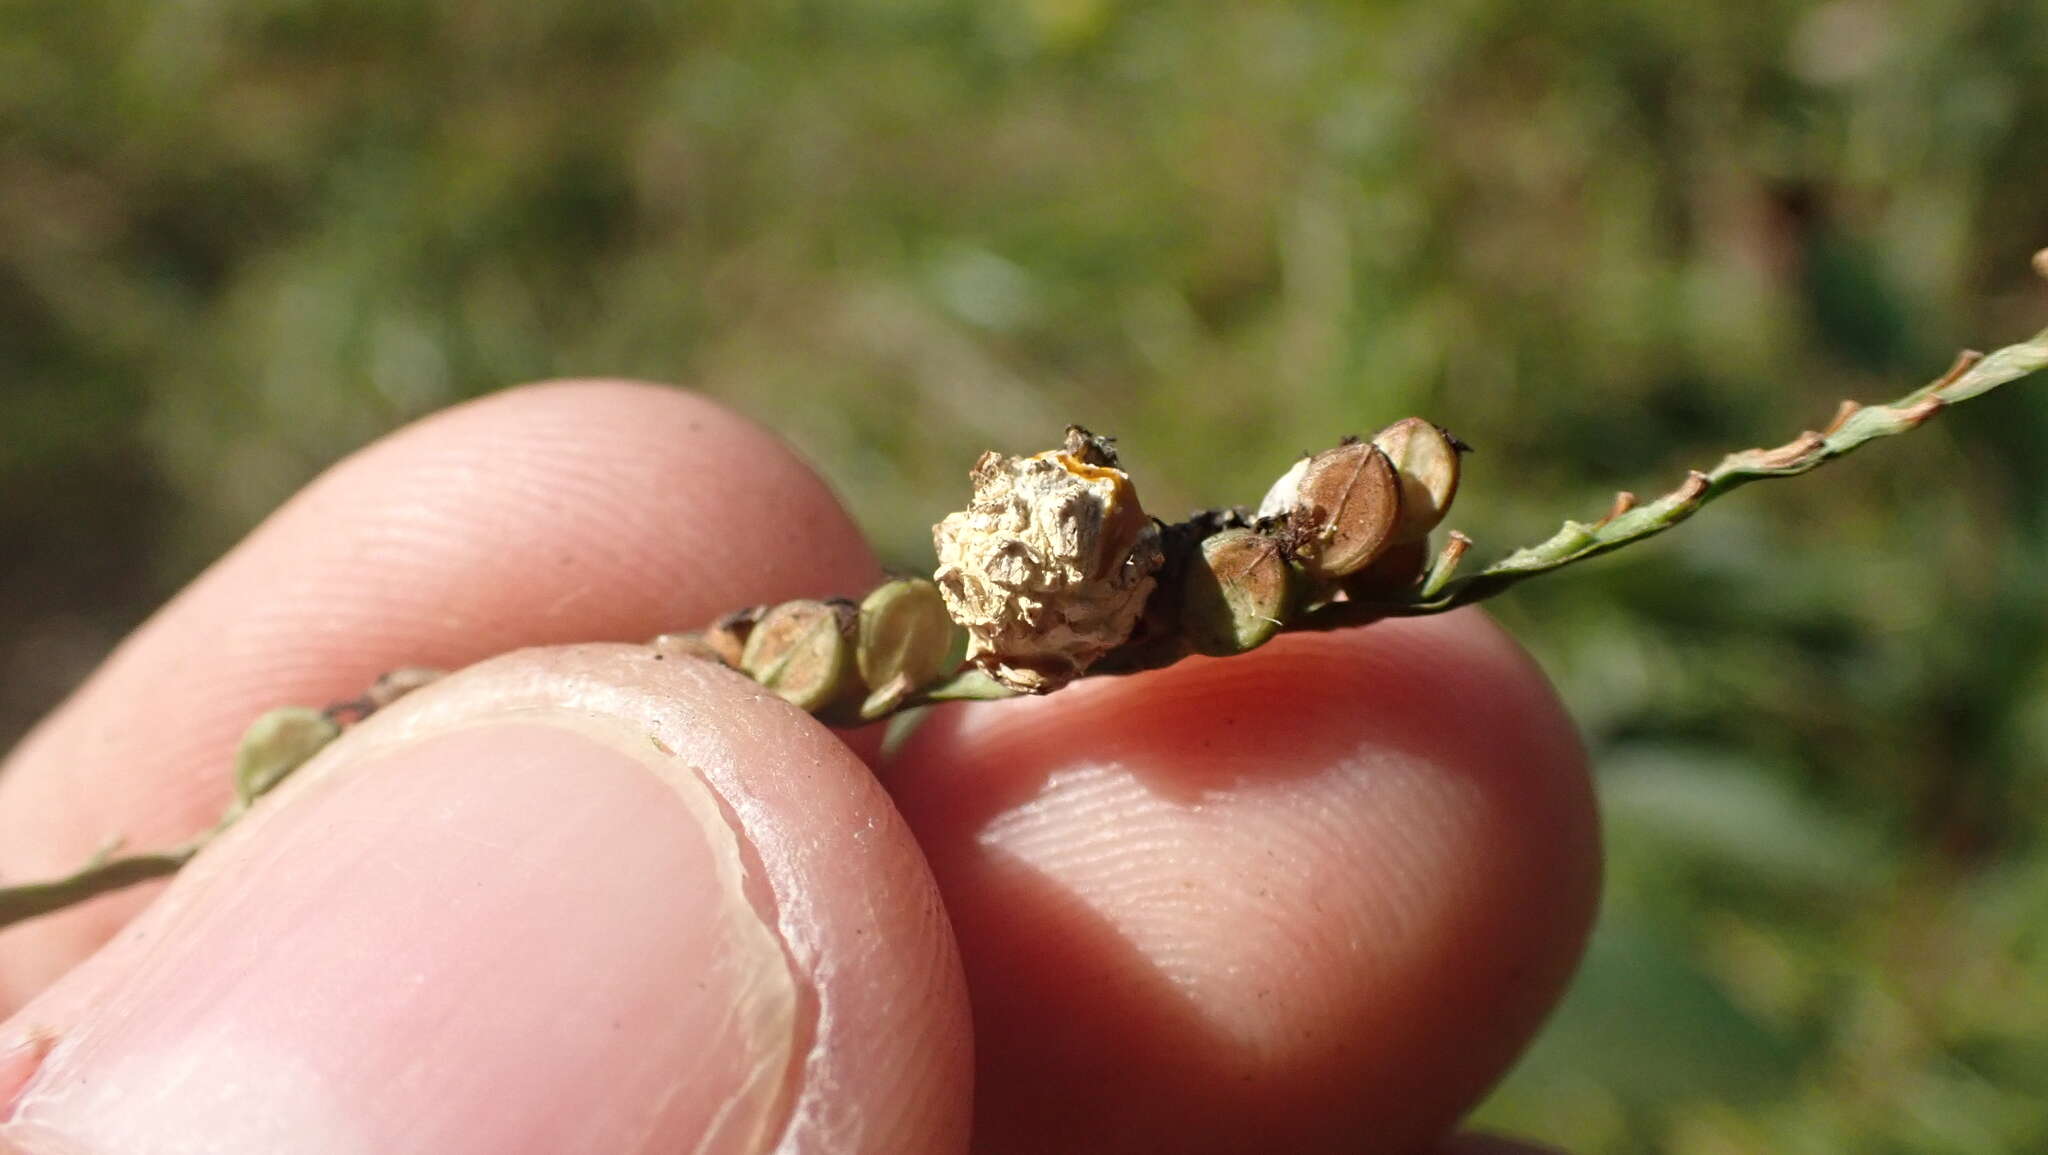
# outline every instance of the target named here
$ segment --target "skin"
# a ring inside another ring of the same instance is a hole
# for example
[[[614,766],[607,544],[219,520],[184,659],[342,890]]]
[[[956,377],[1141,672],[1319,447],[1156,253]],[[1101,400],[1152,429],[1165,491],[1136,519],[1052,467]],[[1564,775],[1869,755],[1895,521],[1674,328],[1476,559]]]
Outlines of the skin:
[[[1598,888],[1597,827],[1580,747],[1539,671],[1477,612],[1276,641],[1253,655],[1080,684],[1048,698],[944,708],[884,763],[870,734],[836,735],[731,673],[621,645],[749,603],[864,590],[878,577],[873,557],[826,487],[771,436],[700,398],[646,385],[577,381],[512,390],[432,417],[363,451],[315,482],[140,629],[12,754],[0,776],[0,879],[65,871],[117,830],[135,846],[174,841],[209,823],[227,798],[226,763],[239,730],[265,707],[342,699],[399,664],[462,666],[524,646],[413,696],[346,735],[182,875],[0,934],[0,1152],[132,1155],[165,1150],[346,1152],[1077,1151],[1530,1152],[1513,1142],[1451,1133],[1540,1025],[1579,956]]]

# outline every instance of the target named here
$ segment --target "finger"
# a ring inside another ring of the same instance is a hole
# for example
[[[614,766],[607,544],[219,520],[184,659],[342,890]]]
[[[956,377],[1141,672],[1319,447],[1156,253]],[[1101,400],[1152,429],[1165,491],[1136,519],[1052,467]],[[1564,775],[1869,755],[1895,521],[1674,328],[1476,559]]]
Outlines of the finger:
[[[522,645],[647,637],[755,601],[865,589],[876,566],[853,525],[818,479],[773,437],[707,401],[677,391],[623,383],[577,383],[513,390],[437,415],[364,450],[313,483],[135,633],[78,692],[17,748],[0,777],[0,880],[19,881],[69,872],[114,834],[139,848],[174,843],[211,823],[227,796],[227,759],[242,729],[262,710],[285,703],[321,704],[355,695],[380,672],[402,665],[457,666]],[[145,896],[131,891],[0,934],[0,1010],[13,1005],[87,954],[139,908]]]
[[[644,647],[591,646],[521,652],[485,663],[407,699],[343,737],[178,878],[163,899],[0,1031],[0,1148],[35,1155],[161,1151],[534,1155],[769,1151],[923,1152],[964,1150],[970,1098],[966,1000],[944,916],[916,845],[860,759],[811,719],[738,676],[701,662],[656,660]]]
[[[1579,951],[1597,889],[1596,825],[1581,753],[1567,720],[1534,667],[1484,617],[1470,613],[1333,634],[1284,636],[1253,654],[1122,678],[1093,679],[1050,697],[956,708],[933,716],[885,769],[884,779],[926,849],[958,933],[976,1013],[978,1143],[990,1151],[1351,1150],[1368,1134],[1375,1150],[1413,1150],[1443,1134],[1515,1055],[1557,994]]]

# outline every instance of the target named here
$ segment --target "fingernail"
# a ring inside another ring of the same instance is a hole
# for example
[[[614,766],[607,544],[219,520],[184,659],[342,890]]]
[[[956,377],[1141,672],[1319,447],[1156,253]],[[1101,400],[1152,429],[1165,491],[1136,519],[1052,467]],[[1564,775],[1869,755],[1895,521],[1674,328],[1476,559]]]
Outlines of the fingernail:
[[[748,889],[748,850],[716,797],[689,767],[625,724],[565,715],[487,722],[365,754],[367,761],[322,772],[201,859],[204,870],[181,884],[89,967],[90,1008],[58,1035],[0,1115],[0,1147],[33,1155],[165,1152],[423,1153],[761,1151],[774,1144],[791,1098],[806,998],[760,898]],[[37,1030],[32,1004],[5,1031],[22,1038]]]

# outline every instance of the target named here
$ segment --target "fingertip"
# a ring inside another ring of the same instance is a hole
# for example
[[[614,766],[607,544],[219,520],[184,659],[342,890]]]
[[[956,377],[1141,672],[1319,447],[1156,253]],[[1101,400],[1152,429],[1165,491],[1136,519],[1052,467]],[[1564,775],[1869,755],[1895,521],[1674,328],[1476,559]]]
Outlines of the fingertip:
[[[226,800],[229,756],[244,727],[264,709],[348,699],[385,670],[417,664],[453,668],[524,645],[649,638],[754,602],[859,591],[873,583],[878,569],[857,528],[814,472],[769,432],[708,400],[681,390],[628,381],[563,381],[506,390],[434,415],[361,450],[316,480],[131,636],[87,683],[16,748],[0,776],[0,878],[18,880],[66,874],[114,834],[139,847],[175,844],[210,823]],[[0,934],[0,1010],[28,996],[85,955],[148,901],[138,889]]]
[[[563,380],[506,389],[432,415],[343,461],[268,519],[243,550],[308,581],[347,558],[357,573],[329,598],[354,616],[352,637],[396,614],[432,641],[453,642],[485,655],[520,645],[637,638],[651,622],[677,629],[753,601],[842,593],[873,581],[874,555],[828,486],[790,447],[765,428],[703,396],[668,386],[624,380]],[[253,567],[231,554],[227,565]]]
[[[1393,1148],[1439,1135],[1506,1065],[1547,1010],[1576,959],[1598,887],[1597,832],[1581,749],[1554,696],[1528,659],[1482,616],[1466,614],[1334,633],[1287,635],[1255,653],[1123,678],[1094,678],[1051,697],[953,709],[918,731],[883,773],[931,860],[954,917],[976,1002],[982,1118],[1017,1149],[1115,1150],[1114,1139],[1060,1129],[1063,1119],[1101,1118],[1111,1136],[1162,1132],[1203,1151],[1279,1138],[1298,1150],[1342,1149],[1364,1130]]]
[[[964,1148],[968,1101],[966,1003],[944,918],[918,851],[860,761],[811,720],[733,675],[695,662],[658,662],[637,646],[526,651],[477,666],[380,714],[322,754],[175,882],[162,902],[6,1028],[54,1040],[0,1123],[0,1139],[30,1151],[203,1145],[209,1151],[722,1151],[944,1151]]]

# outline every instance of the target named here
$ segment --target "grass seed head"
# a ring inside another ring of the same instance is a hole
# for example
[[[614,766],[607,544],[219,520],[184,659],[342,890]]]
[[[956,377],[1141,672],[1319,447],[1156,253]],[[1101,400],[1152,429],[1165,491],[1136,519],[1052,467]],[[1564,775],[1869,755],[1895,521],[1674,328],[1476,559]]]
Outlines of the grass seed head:
[[[233,784],[237,801],[246,806],[273,788],[340,734],[340,724],[324,710],[294,706],[274,709],[258,717],[246,730],[238,748],[233,771]]]
[[[1401,486],[1388,456],[1372,444],[1352,440],[1307,459],[1288,516],[1288,544],[1296,559],[1311,576],[1325,580],[1336,580],[1365,568],[1391,540],[1401,516]]]
[[[853,639],[856,611],[850,602],[797,600],[772,607],[753,625],[747,637],[739,666],[750,676],[777,695],[806,711],[817,712],[846,696],[857,683]]]
[[[1410,417],[1389,426],[1374,437],[1372,444],[1384,453],[1398,476],[1401,489],[1401,516],[1392,536],[1396,542],[1421,541],[1443,520],[1455,495],[1459,479],[1462,446],[1437,426],[1419,417]]]
[[[908,695],[932,683],[947,671],[954,654],[958,632],[935,583],[924,579],[898,579],[878,587],[863,600],[858,611],[856,661],[863,683],[871,691],[862,708],[863,715],[886,715]]]
[[[1203,539],[1184,574],[1181,596],[1182,631],[1195,652],[1224,657],[1247,651],[1267,642],[1289,618],[1298,600],[1299,578],[1277,539],[1250,529],[1227,529]]]

